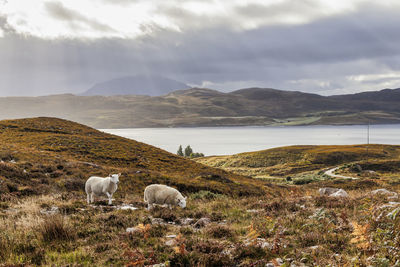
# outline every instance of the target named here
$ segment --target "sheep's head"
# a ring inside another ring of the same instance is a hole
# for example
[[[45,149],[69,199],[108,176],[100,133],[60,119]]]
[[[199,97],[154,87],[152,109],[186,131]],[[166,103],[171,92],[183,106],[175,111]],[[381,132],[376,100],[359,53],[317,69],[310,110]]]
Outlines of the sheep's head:
[[[185,208],[186,206],[186,197],[179,196],[177,199],[177,206],[178,204],[181,208]]]
[[[119,178],[121,175],[121,173],[117,174],[110,174],[110,179],[113,183],[118,184],[119,182]]]

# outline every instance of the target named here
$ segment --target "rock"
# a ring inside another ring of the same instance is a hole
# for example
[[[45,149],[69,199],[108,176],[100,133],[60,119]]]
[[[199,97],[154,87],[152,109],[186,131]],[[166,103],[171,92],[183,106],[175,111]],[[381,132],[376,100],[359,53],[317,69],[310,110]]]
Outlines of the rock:
[[[319,193],[321,196],[326,195],[328,196],[340,190],[336,188],[325,187],[327,188],[319,188]]]
[[[390,196],[394,197],[393,196],[397,197],[398,194],[396,192],[390,191],[386,189],[377,189],[370,192],[372,193],[370,194],[375,195],[383,195]]]
[[[274,247],[273,246],[271,243],[267,242],[263,242],[259,243],[259,246],[264,249],[266,248],[270,250]]]
[[[205,226],[211,223],[211,220],[209,218],[203,217],[204,218],[200,218],[194,225],[195,228],[200,228]]]
[[[135,210],[139,208],[134,207],[131,205],[127,204],[123,204],[123,205],[117,207],[118,210]]]
[[[137,227],[130,227],[132,228],[127,228],[126,231],[128,233],[138,232],[141,230]]]
[[[334,193],[328,196],[331,197],[349,197],[348,193],[344,190],[342,189],[340,189]]]
[[[269,262],[264,266],[267,267],[273,267],[280,266],[284,264],[284,262],[281,258],[277,258],[273,260],[271,261],[273,262]]]
[[[158,263],[160,264],[146,265],[149,267],[165,267],[168,265],[165,263]]]
[[[166,238],[176,238],[178,236],[176,235],[167,235]]]
[[[322,196],[337,197],[348,197],[348,193],[344,190],[342,189],[326,187],[327,188],[320,188],[319,190],[319,194]]]
[[[151,218],[151,223],[154,224],[165,224],[164,220],[161,218]]]
[[[246,210],[246,212],[251,213],[257,213],[264,210],[260,209],[249,209],[251,210]]]
[[[194,221],[194,219],[190,218],[184,218],[180,220],[180,224],[183,225],[191,225]]]
[[[226,225],[227,224],[227,220],[225,220],[227,219],[223,220],[217,224],[221,225]]]
[[[49,215],[53,215],[57,213],[59,213],[59,208],[55,206],[53,206],[49,209],[44,209],[40,210],[41,215],[42,214]]]
[[[256,240],[252,239],[247,239],[244,241],[244,245],[246,246],[255,245],[260,247],[264,249],[273,249],[273,244],[266,241],[266,239],[262,238],[257,238]]]

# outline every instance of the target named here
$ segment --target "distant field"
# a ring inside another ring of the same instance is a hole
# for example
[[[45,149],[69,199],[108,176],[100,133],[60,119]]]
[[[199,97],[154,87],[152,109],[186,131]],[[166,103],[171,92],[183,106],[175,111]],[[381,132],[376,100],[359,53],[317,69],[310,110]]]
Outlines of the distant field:
[[[358,162],[365,165],[368,162],[398,160],[400,165],[400,146],[396,145],[346,145],[344,146],[295,146],[283,147],[254,152],[244,153],[228,156],[213,156],[196,159],[197,162],[239,174],[249,176],[256,178],[264,178],[277,179],[295,175],[300,173],[319,170],[344,164]]]

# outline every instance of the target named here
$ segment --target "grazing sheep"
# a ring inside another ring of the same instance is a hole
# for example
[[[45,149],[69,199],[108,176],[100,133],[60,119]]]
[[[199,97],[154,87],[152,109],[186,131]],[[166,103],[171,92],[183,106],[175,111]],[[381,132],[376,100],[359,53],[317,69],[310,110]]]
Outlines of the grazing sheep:
[[[112,197],[113,193],[117,190],[117,185],[119,182],[119,178],[121,175],[121,173],[117,174],[110,174],[109,177],[104,177],[106,178],[93,176],[88,179],[85,184],[85,189],[87,196],[87,203],[93,203],[94,201],[94,195],[98,196],[101,195],[106,195],[108,198],[108,204],[111,205],[112,203]]]
[[[148,204],[148,211],[153,207],[153,204],[163,205],[166,204],[171,208],[172,205],[177,205],[183,208],[187,207],[186,206],[186,197],[183,197],[179,191],[174,188],[164,185],[157,184],[153,184],[146,187],[144,193],[144,202]]]

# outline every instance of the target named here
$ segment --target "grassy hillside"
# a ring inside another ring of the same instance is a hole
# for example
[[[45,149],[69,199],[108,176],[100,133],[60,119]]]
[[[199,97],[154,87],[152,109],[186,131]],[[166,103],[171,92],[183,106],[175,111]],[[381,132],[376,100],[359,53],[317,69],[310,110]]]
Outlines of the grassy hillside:
[[[255,177],[284,176],[303,172],[307,171],[318,170],[329,167],[333,167],[341,164],[360,161],[383,160],[390,160],[395,159],[400,160],[400,146],[388,145],[368,145],[368,151],[366,145],[323,146],[325,145],[315,146],[294,146],[275,148],[261,151],[237,154],[230,156],[216,156],[197,159],[197,161],[206,165],[219,168],[240,174]]]
[[[400,107],[397,100],[400,89],[349,95],[327,97],[314,94],[261,88],[249,88],[227,93],[201,88],[194,88],[186,90],[179,90],[163,96],[136,96],[132,95],[118,96],[89,96],[59,95],[36,97],[6,97],[0,98],[0,119],[46,116],[57,117],[79,122],[97,128],[155,127],[200,126],[274,125],[313,125],[334,124],[400,123]]]
[[[345,164],[339,172],[359,174],[361,170],[375,170],[373,177],[360,176],[359,180],[334,179],[297,186],[268,185],[260,181],[233,174],[182,158],[145,144],[107,134],[73,122],[51,118],[0,121],[0,266],[150,266],[156,263],[165,266],[264,266],[268,263],[277,266],[356,266],[396,266],[400,253],[399,239],[400,235],[399,194],[373,195],[369,191],[379,188],[400,192],[399,173],[400,169],[399,146],[370,146],[368,154],[377,160],[364,161],[365,146],[308,146],[288,147],[232,156],[233,160],[219,158],[219,164],[264,168],[279,167],[290,172],[301,172],[311,166],[325,167],[357,160],[357,165]],[[186,209],[157,207],[151,211],[144,210],[142,191],[145,184],[160,182],[176,186],[188,196]],[[82,188],[87,175],[106,175],[111,172],[122,172],[121,182],[112,206],[107,206],[105,201],[100,199],[92,205],[87,205]],[[343,188],[350,194],[347,199],[319,196],[318,189],[323,186]]]
[[[58,191],[68,189],[82,192],[84,181],[91,175],[106,175],[112,172],[122,172],[120,194],[142,194],[145,185],[152,183],[164,183],[176,186],[184,192],[194,192],[202,189],[220,193],[238,195],[261,194],[272,190],[267,187],[263,191],[263,186],[253,180],[191,161],[146,144],[104,133],[86,126],[72,122],[53,118],[36,118],[30,119],[0,121],[0,158],[3,162],[0,166],[0,180],[4,182],[0,186],[5,191],[16,191],[22,194],[29,194],[36,191],[40,193]]]

